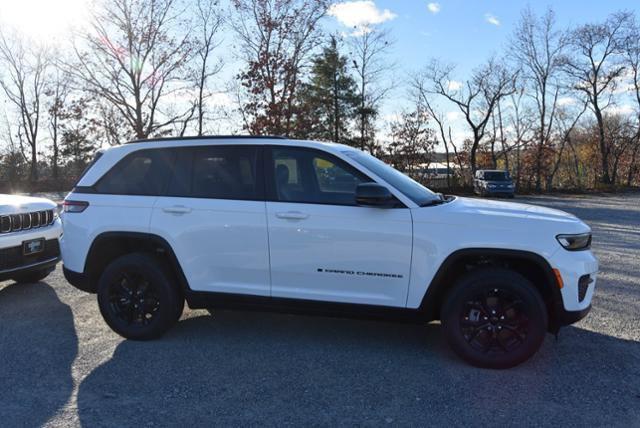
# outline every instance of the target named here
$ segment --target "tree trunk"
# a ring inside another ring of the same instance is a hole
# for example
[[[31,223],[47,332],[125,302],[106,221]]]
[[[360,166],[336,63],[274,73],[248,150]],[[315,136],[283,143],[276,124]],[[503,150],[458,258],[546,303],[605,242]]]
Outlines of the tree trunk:
[[[607,185],[611,185],[611,178],[609,172],[609,154],[606,142],[604,123],[602,115],[597,99],[594,99],[593,106],[597,121],[599,137],[599,142],[601,157],[601,164],[602,170],[601,183]]]

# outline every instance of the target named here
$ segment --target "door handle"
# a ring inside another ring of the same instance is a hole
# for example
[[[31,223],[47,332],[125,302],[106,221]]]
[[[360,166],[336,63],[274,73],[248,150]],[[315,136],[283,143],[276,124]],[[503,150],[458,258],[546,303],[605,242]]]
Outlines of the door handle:
[[[290,211],[288,212],[282,212],[276,213],[276,217],[278,218],[292,220],[303,220],[309,217],[309,215],[301,212],[295,211]]]
[[[189,213],[193,210],[191,208],[179,205],[176,206],[166,207],[162,209],[163,211],[167,213],[180,215]]]

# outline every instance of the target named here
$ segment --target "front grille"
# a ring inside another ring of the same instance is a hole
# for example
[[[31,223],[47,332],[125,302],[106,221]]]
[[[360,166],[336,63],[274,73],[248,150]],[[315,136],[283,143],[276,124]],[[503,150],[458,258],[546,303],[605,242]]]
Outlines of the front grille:
[[[593,282],[590,275],[584,275],[579,278],[578,285],[578,292],[579,302],[582,302],[586,296],[586,294],[588,290],[589,285]]]
[[[54,222],[54,214],[53,210],[45,210],[43,211],[39,211],[27,213],[7,215],[0,216],[0,233],[8,233],[48,226]]]
[[[57,239],[53,239],[45,241],[45,247],[43,251],[39,253],[27,256],[23,255],[23,250],[22,246],[19,246],[0,249],[0,271],[16,269],[25,266],[52,259],[52,258],[59,257],[60,253],[59,243]]]

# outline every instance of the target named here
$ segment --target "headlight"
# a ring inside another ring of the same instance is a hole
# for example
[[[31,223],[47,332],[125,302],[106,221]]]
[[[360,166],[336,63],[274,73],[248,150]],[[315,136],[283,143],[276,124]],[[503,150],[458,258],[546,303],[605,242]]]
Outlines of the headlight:
[[[583,233],[585,234],[565,235],[559,235],[556,237],[559,243],[566,249],[570,251],[574,251],[587,249],[590,247],[592,239],[592,233]]]

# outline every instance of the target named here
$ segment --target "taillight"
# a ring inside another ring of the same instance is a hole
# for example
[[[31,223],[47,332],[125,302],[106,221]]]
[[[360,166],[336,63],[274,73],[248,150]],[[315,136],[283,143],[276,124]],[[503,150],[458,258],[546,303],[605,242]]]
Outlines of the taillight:
[[[89,202],[83,201],[77,201],[65,200],[63,203],[63,211],[66,213],[80,213],[82,212],[89,206]]]

